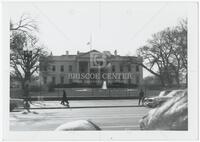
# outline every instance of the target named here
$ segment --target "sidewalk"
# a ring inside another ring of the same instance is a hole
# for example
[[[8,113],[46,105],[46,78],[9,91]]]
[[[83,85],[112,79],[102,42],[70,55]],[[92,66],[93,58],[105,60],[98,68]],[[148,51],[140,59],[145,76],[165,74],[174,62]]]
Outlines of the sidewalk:
[[[138,99],[138,96],[121,96],[117,95],[115,96],[68,96],[67,98],[70,100],[106,100],[121,99]],[[58,101],[62,99],[62,96],[38,96],[40,97],[36,96],[32,96],[31,99],[33,101],[37,101],[39,97],[40,98],[41,98],[45,101]]]
[[[114,107],[140,107],[142,106],[138,106],[138,100],[81,100],[79,101],[69,101],[70,108],[97,108]],[[60,101],[33,101],[30,107],[32,109],[66,109],[67,107],[60,104]]]

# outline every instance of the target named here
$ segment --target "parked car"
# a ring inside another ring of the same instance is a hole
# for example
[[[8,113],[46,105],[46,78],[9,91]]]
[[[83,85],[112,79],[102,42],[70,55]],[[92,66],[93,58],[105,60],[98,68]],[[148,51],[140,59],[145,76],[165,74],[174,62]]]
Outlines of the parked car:
[[[146,98],[144,100],[144,105],[148,107],[154,108],[160,106],[165,102],[173,97],[182,93],[184,91],[182,90],[172,90],[174,91],[170,90],[163,90],[165,91],[161,91],[159,95],[154,97]]]
[[[13,98],[11,99],[10,100],[10,112],[17,108],[24,107],[24,103],[23,99],[18,99],[14,98],[16,99]]]
[[[184,90],[180,91],[171,91],[171,94],[168,95],[174,97],[168,100],[159,107],[154,108],[149,111],[145,116],[141,118],[139,122],[140,128],[142,130],[188,130],[188,97],[187,90]]]

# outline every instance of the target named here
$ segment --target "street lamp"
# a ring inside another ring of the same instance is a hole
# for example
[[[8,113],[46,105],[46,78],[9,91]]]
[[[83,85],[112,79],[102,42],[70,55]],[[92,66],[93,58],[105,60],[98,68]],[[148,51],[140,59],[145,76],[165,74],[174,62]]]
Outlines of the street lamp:
[[[32,55],[32,51],[26,50],[24,50],[23,53],[24,53],[24,57],[26,70],[25,75],[25,97],[26,97],[24,106],[27,111],[29,111],[30,105],[28,102],[30,101],[30,102],[32,101],[28,99],[29,97],[29,84],[31,80],[30,66]],[[29,83],[27,82],[26,81],[28,81],[29,79]]]

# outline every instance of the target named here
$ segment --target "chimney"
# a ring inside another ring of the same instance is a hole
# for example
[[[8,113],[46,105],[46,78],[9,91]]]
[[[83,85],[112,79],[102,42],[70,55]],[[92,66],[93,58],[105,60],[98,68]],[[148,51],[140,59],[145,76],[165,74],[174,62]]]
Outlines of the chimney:
[[[77,51],[77,55],[81,52]]]
[[[114,53],[115,56],[117,56],[117,50],[115,50]]]
[[[69,55],[69,51],[66,51],[66,55]]]

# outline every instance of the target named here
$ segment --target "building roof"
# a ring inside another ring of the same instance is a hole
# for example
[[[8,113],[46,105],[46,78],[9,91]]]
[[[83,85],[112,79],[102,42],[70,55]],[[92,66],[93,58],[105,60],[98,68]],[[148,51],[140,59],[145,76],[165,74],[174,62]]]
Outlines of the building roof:
[[[101,52],[97,50],[90,50],[92,51],[84,52],[78,52],[77,55],[67,55],[55,56],[51,55],[52,59],[52,60],[57,61],[74,61],[78,59],[79,58],[85,58],[83,57],[89,58],[91,53],[93,52],[96,53],[100,53],[105,54],[109,57],[110,57],[111,60],[127,60],[131,58],[131,59],[135,59],[134,58],[138,61],[142,61],[142,60],[141,56],[140,58],[135,56],[123,56],[110,54],[112,53],[109,51],[105,51]]]
[[[76,55],[62,55],[60,56],[52,56],[52,60],[67,61],[65,60],[69,61],[73,61],[76,60]]]

